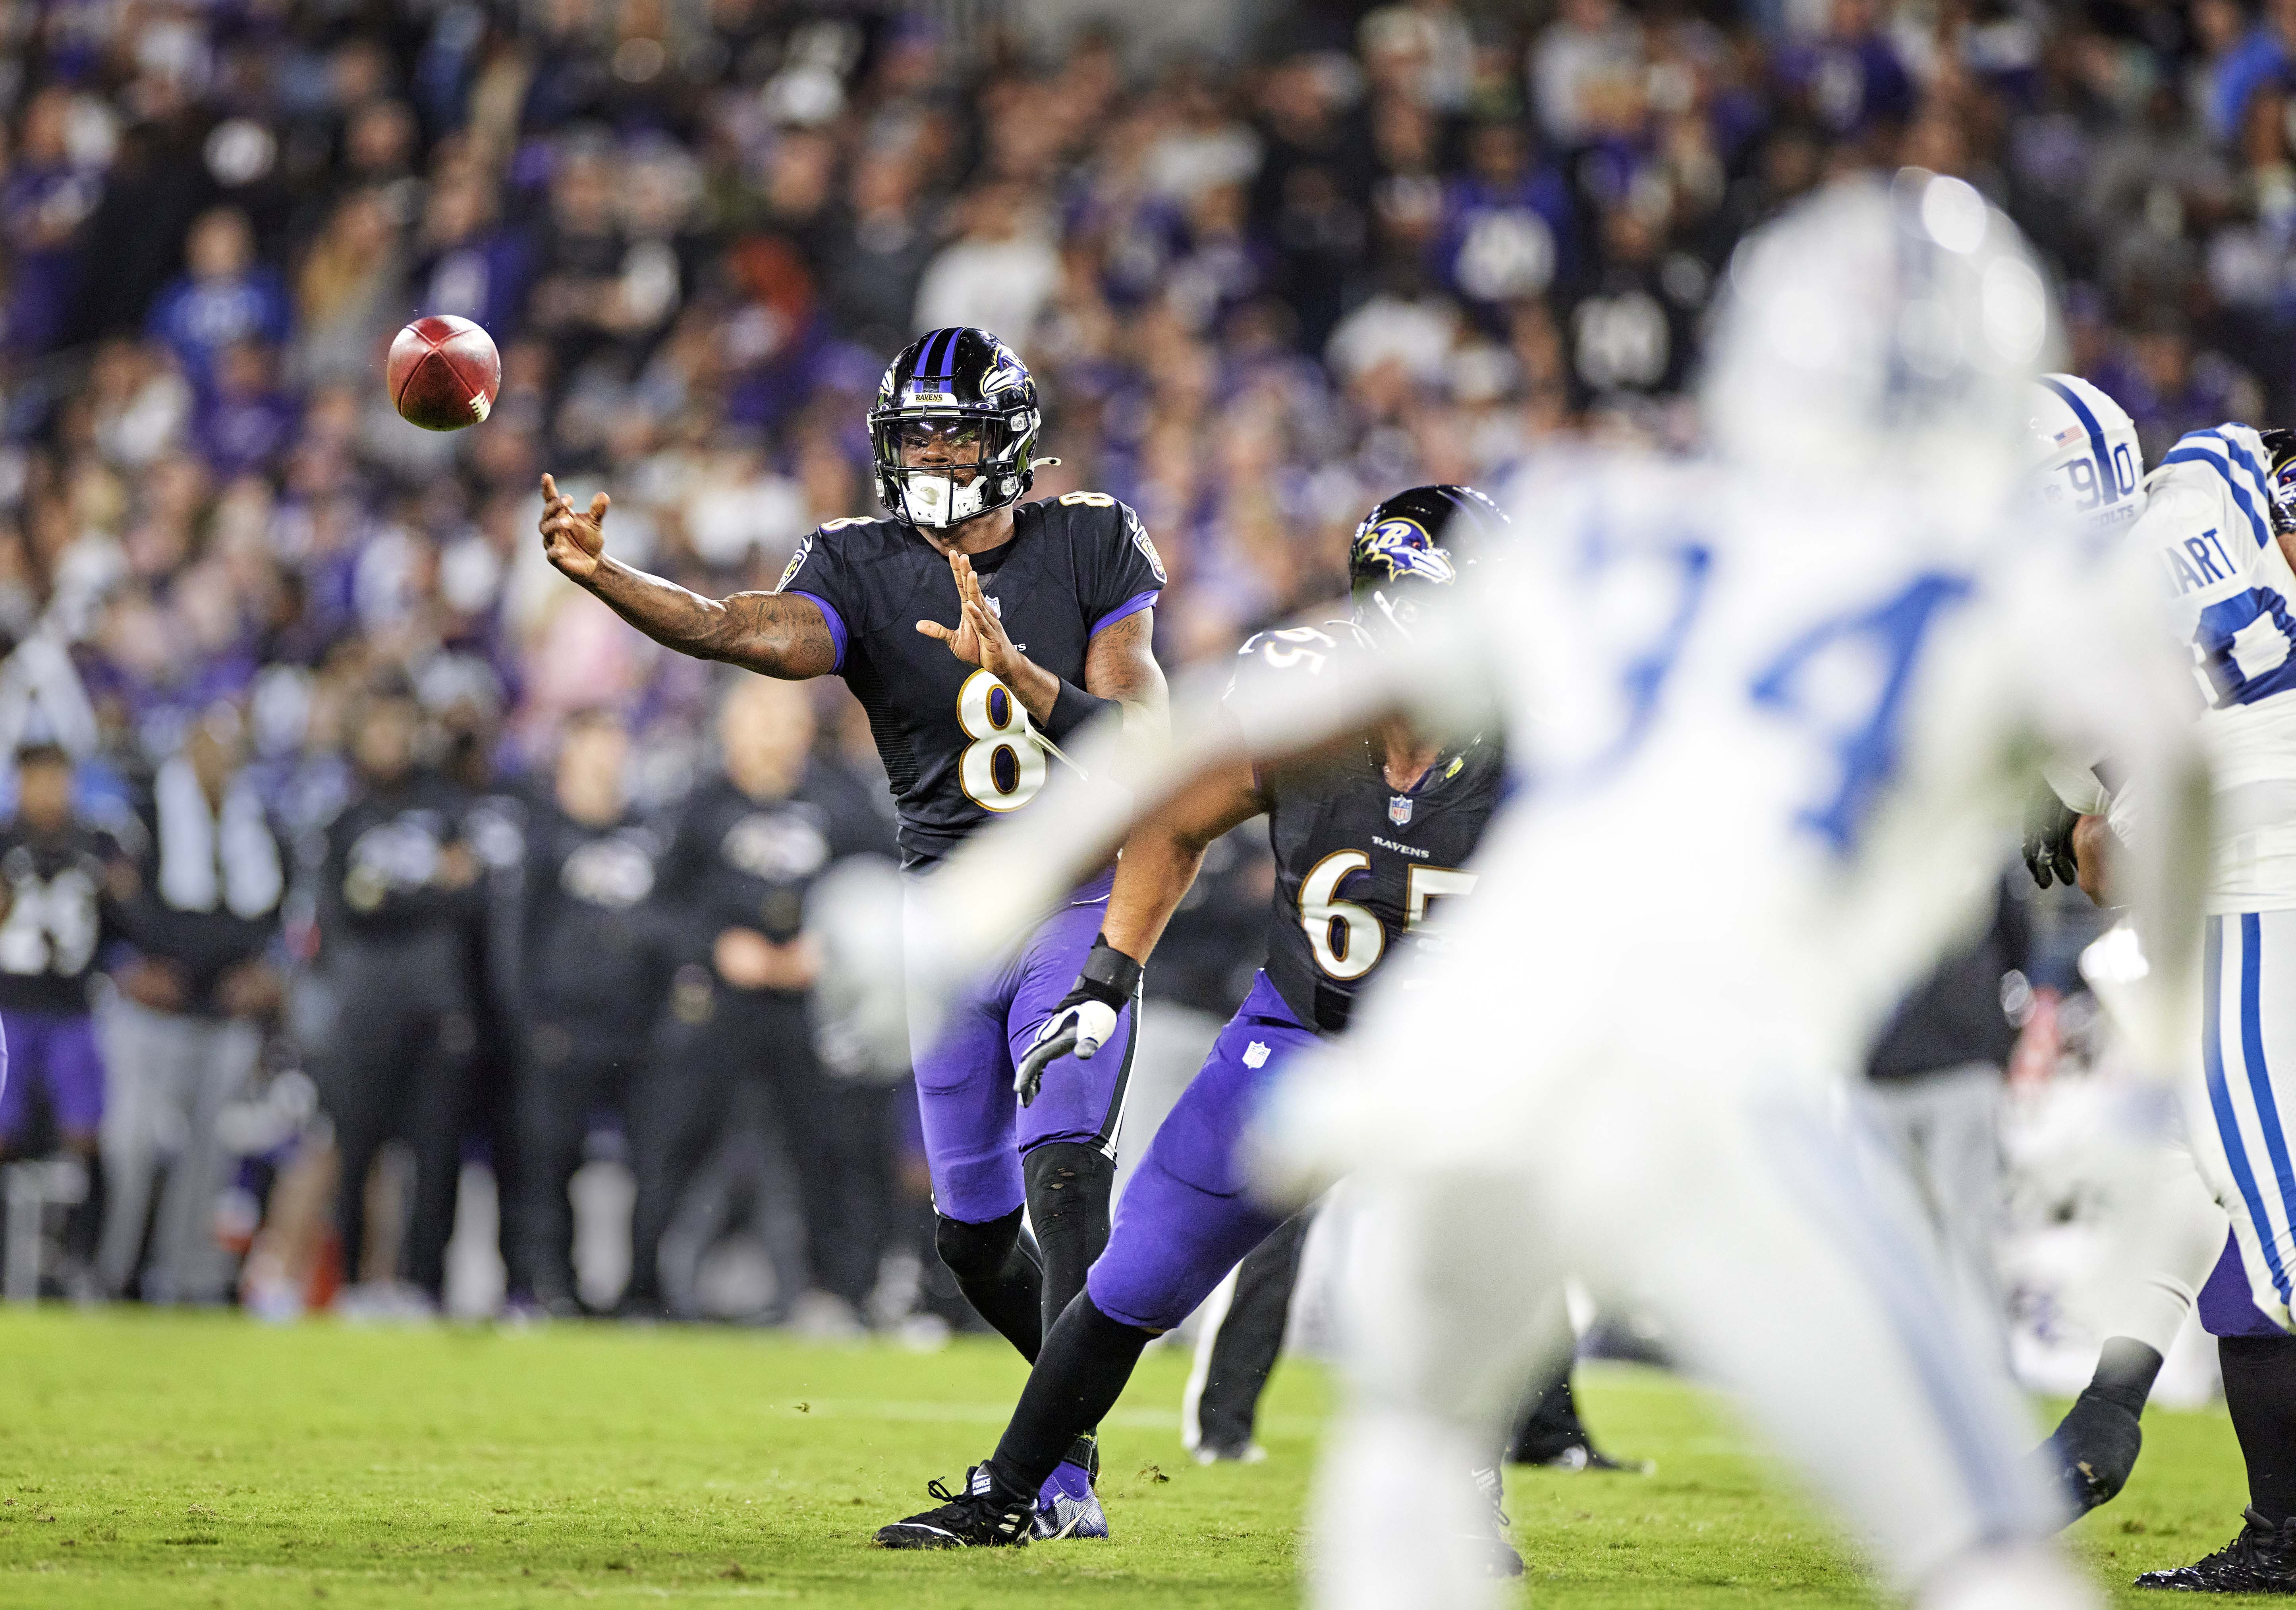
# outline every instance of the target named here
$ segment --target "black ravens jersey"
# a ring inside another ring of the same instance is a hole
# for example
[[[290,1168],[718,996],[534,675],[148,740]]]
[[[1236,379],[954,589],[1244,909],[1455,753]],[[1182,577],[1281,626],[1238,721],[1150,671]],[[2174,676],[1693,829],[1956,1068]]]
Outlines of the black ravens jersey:
[[[1029,736],[1030,720],[1016,698],[992,674],[958,660],[945,644],[914,629],[921,619],[954,626],[960,619],[958,594],[947,559],[906,522],[856,519],[831,522],[804,540],[776,590],[809,596],[822,606],[838,650],[837,669],[865,708],[898,805],[899,843],[909,866],[939,858],[984,820],[1025,806],[1045,784],[1048,756]],[[1017,647],[1037,665],[1081,687],[1087,647],[1095,632],[1153,603],[1166,576],[1136,513],[1103,493],[1075,492],[1015,508],[1013,539],[970,559],[988,603]]]
[[[4,923],[0,923],[0,1010],[75,1014],[89,1011],[88,987],[101,943],[114,925],[105,884],[107,869],[126,854],[111,833],[75,822],[53,838],[34,835],[20,822],[0,830],[0,878],[5,878],[12,901]]]
[[[1387,783],[1376,747],[1367,741],[1327,761],[1262,772],[1259,779],[1277,870],[1265,971],[1300,1024],[1330,1033],[1344,1029],[1357,994],[1382,963],[1423,942],[1445,899],[1466,893],[1475,875],[1464,870],[1501,797],[1505,764],[1499,744],[1480,738],[1441,754],[1412,789],[1399,792]],[[1240,651],[1247,661],[1227,698],[1249,699],[1252,686],[1267,678],[1313,674],[1325,659],[1339,653],[1371,653],[1344,620],[1325,630],[1298,628],[1260,634]]]

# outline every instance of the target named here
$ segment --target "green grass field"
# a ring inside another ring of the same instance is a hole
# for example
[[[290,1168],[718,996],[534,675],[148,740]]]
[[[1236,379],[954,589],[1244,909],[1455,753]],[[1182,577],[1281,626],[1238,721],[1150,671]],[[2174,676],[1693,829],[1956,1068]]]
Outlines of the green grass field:
[[[746,1602],[923,1610],[1044,1603],[1071,1591],[1097,1606],[1277,1606],[1294,1598],[1295,1532],[1326,1392],[1313,1368],[1286,1366],[1265,1409],[1265,1465],[1201,1469],[1177,1446],[1180,1357],[1153,1350],[1103,1437],[1114,1540],[954,1556],[889,1555],[865,1544],[874,1525],[922,1506],[927,1478],[954,1476],[990,1446],[1022,1374],[1004,1345],[966,1342],[939,1353],[801,1345],[770,1334],[613,1328],[354,1330],[323,1323],[266,1330],[230,1317],[122,1313],[0,1314],[0,1606],[483,1606]],[[1785,1493],[1712,1401],[1655,1372],[1597,1367],[1581,1380],[1587,1417],[1608,1445],[1660,1462],[1651,1479],[1515,1471],[1510,1495],[1533,1604],[1626,1607],[1874,1604],[1825,1528]],[[2152,1414],[2146,1455],[2130,1491],[2077,1534],[2105,1581],[2194,1557],[2229,1536],[2242,1499],[2237,1458],[2223,1416]]]

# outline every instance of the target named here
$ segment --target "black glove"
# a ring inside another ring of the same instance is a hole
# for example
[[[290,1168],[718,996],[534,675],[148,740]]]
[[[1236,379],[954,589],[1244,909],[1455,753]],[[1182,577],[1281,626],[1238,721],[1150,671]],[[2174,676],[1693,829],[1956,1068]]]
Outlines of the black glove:
[[[2024,863],[2038,886],[2046,891],[2055,881],[2070,887],[2078,885],[2078,865],[2073,848],[2073,834],[2079,817],[2051,792],[2045,791],[2034,798],[2028,810],[2021,851]]]
[[[1013,1087],[1024,1107],[1032,1105],[1046,1065],[1063,1056],[1073,1054],[1081,1060],[1089,1060],[1114,1032],[1119,1014],[1136,996],[1144,971],[1142,965],[1111,947],[1098,936],[1074,985],[1038,1031],[1036,1039],[1017,1067]]]

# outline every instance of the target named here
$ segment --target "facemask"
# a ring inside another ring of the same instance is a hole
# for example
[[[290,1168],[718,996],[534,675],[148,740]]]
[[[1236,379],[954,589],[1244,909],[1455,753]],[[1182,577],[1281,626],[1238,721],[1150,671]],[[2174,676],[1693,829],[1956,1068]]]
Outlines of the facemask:
[[[943,528],[974,517],[983,512],[987,478],[976,473],[970,484],[959,484],[952,474],[936,474],[910,472],[903,481],[904,516],[919,527]]]

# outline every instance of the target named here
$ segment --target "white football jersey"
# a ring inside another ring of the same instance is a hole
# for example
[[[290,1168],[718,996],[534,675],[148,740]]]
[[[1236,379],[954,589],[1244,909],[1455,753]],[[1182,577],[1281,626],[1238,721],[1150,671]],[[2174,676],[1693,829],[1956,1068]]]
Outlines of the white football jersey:
[[[1476,959],[1447,982],[1486,1004],[1503,978],[1513,1065],[1617,1069],[1623,1061],[1710,1078],[1715,1061],[1834,1079],[1852,1070],[1874,1031],[1955,936],[1982,919],[2039,759],[2107,749],[2149,770],[2190,756],[2190,706],[2146,559],[2069,531],[1939,527],[1901,487],[1825,492],[1745,472],[1635,457],[1568,464],[1526,479],[1508,499],[1521,551],[1463,581],[1431,679],[1496,689],[1526,786],[1477,858],[1482,880],[1453,954]],[[1361,1065],[1416,1065],[1366,1041]],[[1374,1017],[1403,1030],[1391,999]]]
[[[2205,709],[2201,721],[2217,791],[2210,908],[2216,913],[2296,907],[2296,578],[2271,527],[2267,455],[2256,431],[2243,425],[2227,424],[2183,436],[2148,480],[2149,505],[2130,536],[2160,571],[2180,638],[2190,644]]]

